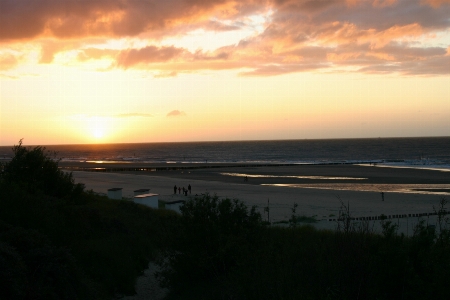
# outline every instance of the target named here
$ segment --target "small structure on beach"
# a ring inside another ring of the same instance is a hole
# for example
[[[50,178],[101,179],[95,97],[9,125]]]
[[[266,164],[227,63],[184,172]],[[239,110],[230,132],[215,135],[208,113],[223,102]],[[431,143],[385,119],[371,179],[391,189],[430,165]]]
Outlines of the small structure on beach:
[[[120,200],[122,199],[122,188],[111,188],[106,191],[108,192],[107,194],[109,199],[113,199]]]
[[[158,197],[160,195],[156,194],[146,193],[148,194],[142,194],[134,196],[133,201],[136,203],[142,204],[152,208],[154,208],[158,209],[159,204]]]
[[[139,189],[134,191],[134,196],[145,194],[148,194],[150,190],[151,189]]]

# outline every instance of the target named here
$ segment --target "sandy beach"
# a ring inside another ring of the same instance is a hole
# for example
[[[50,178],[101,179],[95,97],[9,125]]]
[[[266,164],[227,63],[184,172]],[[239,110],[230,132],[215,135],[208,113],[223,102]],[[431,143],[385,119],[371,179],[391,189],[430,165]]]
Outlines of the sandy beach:
[[[340,200],[349,205],[354,218],[384,215],[431,213],[441,197],[450,195],[450,172],[444,172],[429,170],[380,168],[371,166],[339,165],[254,166],[227,166],[195,165],[193,169],[181,164],[181,170],[174,170],[172,163],[169,170],[147,171],[99,172],[73,171],[76,182],[84,183],[87,188],[99,193],[107,193],[107,189],[116,187],[123,188],[123,196],[132,198],[134,190],[146,188],[152,193],[160,194],[160,199],[167,200],[187,199],[187,197],[179,194],[173,195],[173,186],[182,187],[192,186],[192,195],[205,193],[216,194],[221,197],[236,198],[245,202],[249,206],[257,205],[266,220],[267,214],[262,213],[269,200],[270,212],[270,221],[275,222],[289,219],[294,202],[298,204],[297,214],[316,217],[319,221],[316,227],[332,229],[336,223],[328,221],[337,217],[340,206]],[[76,167],[99,167],[81,163]],[[115,167],[103,163],[102,167]],[[140,166],[148,168],[152,166]]]
[[[337,225],[336,218],[339,212],[340,200],[349,205],[354,218],[384,215],[391,217],[390,221],[400,226],[398,232],[408,236],[412,235],[414,226],[419,221],[418,217],[397,218],[393,216],[400,215],[431,213],[441,197],[450,198],[450,172],[443,172],[427,170],[379,168],[371,166],[337,165],[258,166],[220,166],[212,167],[207,165],[201,166],[196,165],[191,168],[183,164],[178,171],[175,166],[171,165],[169,170],[147,171],[99,172],[73,171],[76,182],[85,183],[87,189],[106,194],[108,188],[118,187],[123,188],[123,196],[132,198],[134,190],[145,188],[160,195],[160,199],[167,200],[188,199],[196,194],[215,193],[221,197],[236,198],[245,202],[248,206],[257,205],[264,219],[268,218],[262,209],[270,203],[270,221],[275,222],[289,219],[294,202],[298,204],[297,215],[315,216],[318,221],[312,225],[319,229],[334,230]],[[155,265],[150,263],[149,268],[138,280],[136,286],[137,295],[122,298],[123,300],[156,299],[163,299],[168,291],[160,288],[154,276]],[[187,187],[190,183],[192,187],[192,194],[188,196],[173,193],[173,186]],[[377,232],[381,230],[380,221],[368,221],[371,228]],[[436,224],[436,216],[422,217],[427,224]],[[77,167],[93,167],[86,164],[77,164]],[[156,166],[136,166],[131,166],[151,169]],[[123,168],[123,164],[111,167]],[[384,202],[380,192],[384,193]]]

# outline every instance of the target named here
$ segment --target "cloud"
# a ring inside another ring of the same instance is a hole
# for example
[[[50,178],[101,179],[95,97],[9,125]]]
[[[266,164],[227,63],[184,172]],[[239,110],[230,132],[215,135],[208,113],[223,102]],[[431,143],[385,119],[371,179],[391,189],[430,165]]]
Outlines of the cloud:
[[[306,71],[323,69],[331,66],[330,64],[324,63],[304,63],[302,64],[295,64],[275,65],[271,65],[263,66],[252,71],[239,73],[244,76],[272,76],[297,72],[302,72]]]
[[[376,7],[385,7],[395,5],[397,2],[397,0],[374,0],[372,3],[373,6]]]
[[[74,50],[78,62],[107,59],[111,61],[110,68],[150,70],[157,77],[171,77],[181,73],[202,70],[225,70],[234,69],[242,76],[273,76],[295,72],[353,69],[362,72],[380,72],[410,74],[450,74],[450,69],[446,70],[449,47],[448,43],[450,24],[450,0],[210,0],[177,0],[155,1],[127,0],[95,0],[87,1],[65,0],[18,0],[14,1],[0,1],[0,48],[8,43],[33,42],[41,45],[40,63],[52,63],[57,53]],[[240,35],[242,30],[254,30],[237,42],[211,51],[199,48],[195,51],[170,41],[176,41],[178,37],[189,38],[189,33],[197,29],[218,34],[228,31]],[[10,57],[3,59],[7,68],[15,67],[21,62]],[[114,49],[102,45],[113,44],[119,40],[124,43]],[[250,21],[256,18],[260,20],[257,26]]]
[[[165,46],[161,47],[153,46],[149,46],[139,49],[128,49],[120,51],[116,56],[114,67],[118,68],[127,69],[132,67],[137,68],[157,69],[161,70],[161,63],[168,65],[172,63],[177,65],[176,69],[164,72],[161,74],[172,76],[176,75],[177,71],[175,70],[187,71],[183,68],[183,64],[191,64],[196,62],[209,61],[219,61],[228,59],[229,53],[220,50],[212,53],[199,51],[192,53],[185,49],[172,46]],[[98,53],[94,52],[97,56],[102,55],[111,55],[100,50],[98,50]],[[93,57],[86,52],[82,53],[87,57]]]
[[[186,116],[186,113],[182,111],[176,110],[174,110],[170,112],[167,115],[167,117],[177,117]]]
[[[115,116],[117,117],[122,118],[126,118],[141,117],[145,117],[143,118],[149,117],[153,117],[153,115],[144,113],[126,113],[124,114],[119,114]]]
[[[450,0],[423,0],[422,2],[430,5],[434,7],[438,7],[445,4],[450,4]]]
[[[161,72],[155,75],[154,74],[154,78],[164,78],[175,77],[179,74],[177,72],[173,71],[169,72]]]
[[[15,68],[19,63],[19,60],[13,55],[9,53],[1,54],[0,52],[0,70],[7,70]]]
[[[85,48],[87,49],[83,49],[79,50],[77,57],[78,61],[83,62],[90,60],[97,60],[105,58],[112,58],[116,56],[119,52],[118,50],[109,49],[91,48]]]
[[[125,69],[138,64],[145,64],[159,62],[166,62],[175,59],[187,51],[183,49],[171,46],[167,47],[148,46],[144,48],[139,49],[135,49],[125,50],[120,52],[117,58],[117,66]]]
[[[234,1],[220,0],[205,1],[201,0],[176,0],[154,1],[128,0],[92,0],[88,1],[68,0],[6,0],[0,2],[0,39],[28,39],[40,36],[50,36],[64,39],[80,37],[109,36],[120,37],[135,36],[147,31],[163,29],[169,29],[181,23],[188,24],[208,20],[211,15],[229,18],[240,13],[240,8],[245,11],[251,10],[245,1],[238,3]],[[256,5],[250,5],[254,10],[259,7]],[[252,0],[247,2],[252,4]]]
[[[153,117],[153,115],[145,113],[122,113],[124,114],[120,114],[112,115],[111,114],[105,115],[97,115],[85,114],[81,114],[71,115],[70,118],[75,119],[80,119],[82,120],[94,118],[109,118],[107,119],[116,118],[144,118]]]
[[[57,53],[71,50],[80,48],[83,44],[79,41],[61,41],[53,39],[41,41],[41,55],[39,63],[45,64],[49,64],[53,62],[54,58]]]

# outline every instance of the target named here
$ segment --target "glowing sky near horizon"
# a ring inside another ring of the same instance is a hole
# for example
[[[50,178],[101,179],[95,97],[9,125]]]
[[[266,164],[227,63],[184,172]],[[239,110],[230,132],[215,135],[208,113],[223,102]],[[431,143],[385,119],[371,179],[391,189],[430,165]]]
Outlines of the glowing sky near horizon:
[[[43,144],[161,142],[224,140],[300,139],[422,136],[450,136],[450,0],[209,0],[89,0],[0,0],[0,145],[13,145],[24,137],[24,144]]]

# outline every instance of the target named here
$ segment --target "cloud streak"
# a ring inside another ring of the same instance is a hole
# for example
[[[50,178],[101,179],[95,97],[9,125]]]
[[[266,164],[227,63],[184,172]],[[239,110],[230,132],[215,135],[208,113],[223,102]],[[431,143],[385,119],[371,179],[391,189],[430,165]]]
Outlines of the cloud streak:
[[[126,113],[124,114],[119,114],[115,116],[117,117],[122,118],[126,118],[143,117],[141,118],[153,117],[153,115],[144,113]]]

